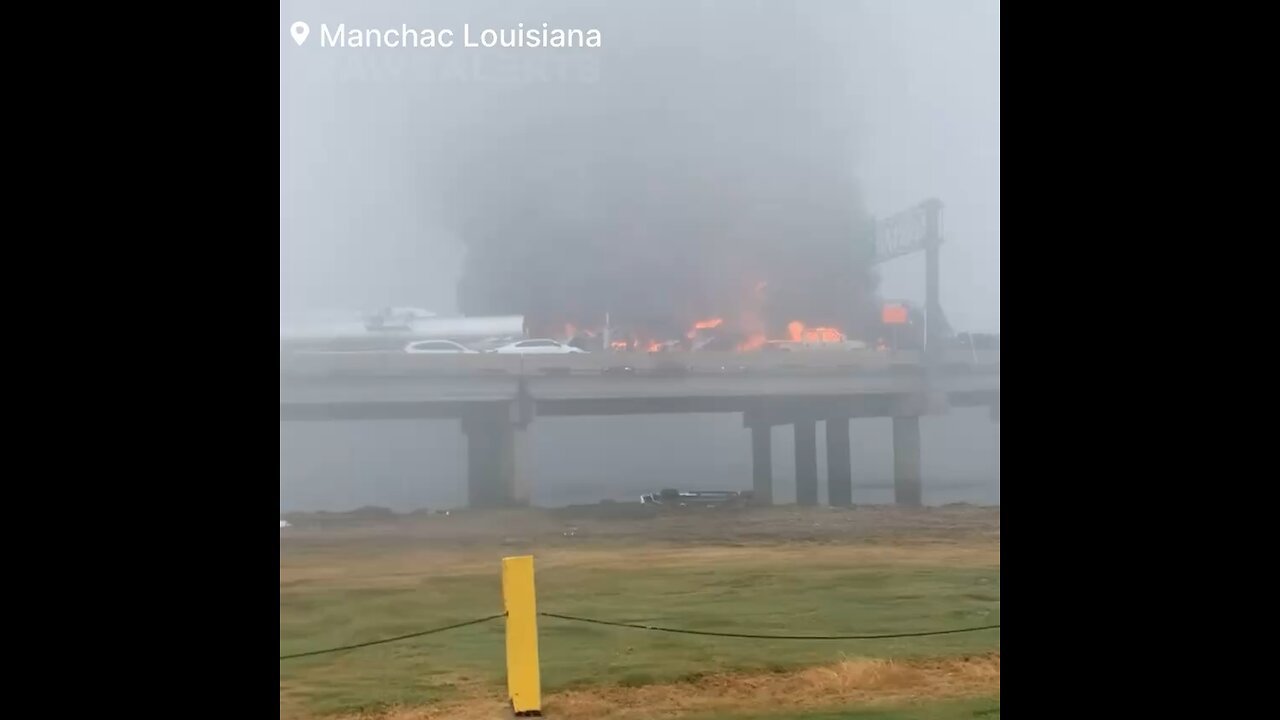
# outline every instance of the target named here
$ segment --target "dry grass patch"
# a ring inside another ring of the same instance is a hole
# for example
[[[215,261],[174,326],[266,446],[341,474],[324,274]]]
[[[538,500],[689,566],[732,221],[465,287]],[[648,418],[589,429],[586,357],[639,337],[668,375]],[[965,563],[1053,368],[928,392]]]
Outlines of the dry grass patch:
[[[551,694],[543,699],[546,715],[564,720],[636,720],[712,713],[861,706],[875,706],[996,695],[1000,689],[1000,655],[996,653],[972,657],[898,662],[889,660],[853,659],[830,665],[782,673],[716,674],[681,682],[634,687],[616,686],[577,689]],[[400,708],[348,717],[352,720],[433,720],[444,718],[471,720],[510,718],[510,709],[501,697],[474,697],[428,708]]]

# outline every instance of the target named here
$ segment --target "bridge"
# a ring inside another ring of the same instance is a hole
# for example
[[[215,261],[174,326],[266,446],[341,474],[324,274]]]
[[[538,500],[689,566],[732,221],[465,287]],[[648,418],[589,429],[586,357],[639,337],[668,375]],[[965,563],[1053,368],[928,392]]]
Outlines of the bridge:
[[[528,431],[536,417],[693,413],[739,413],[752,436],[753,500],[764,505],[773,502],[771,427],[794,426],[797,501],[801,506],[818,504],[816,432],[819,421],[825,425],[829,500],[832,505],[852,505],[849,419],[879,417],[892,419],[896,502],[903,506],[922,504],[920,417],[966,406],[988,406],[993,422],[1000,419],[999,351],[949,350],[927,360],[920,353],[875,351],[768,353],[605,353],[560,355],[412,355],[401,352],[302,353],[281,347],[280,420],[311,421],[440,418],[459,419],[467,439],[469,503],[473,506],[527,505],[531,493],[527,480]]]

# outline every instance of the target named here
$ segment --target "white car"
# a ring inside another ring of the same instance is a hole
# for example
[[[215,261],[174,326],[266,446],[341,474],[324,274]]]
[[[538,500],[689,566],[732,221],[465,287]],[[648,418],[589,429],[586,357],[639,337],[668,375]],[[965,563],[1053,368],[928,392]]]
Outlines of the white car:
[[[409,354],[478,354],[478,351],[470,349],[456,342],[448,340],[423,340],[408,344],[405,348],[405,352]]]
[[[587,351],[550,339],[527,339],[501,346],[490,351],[495,353],[506,354],[564,354],[583,353]]]

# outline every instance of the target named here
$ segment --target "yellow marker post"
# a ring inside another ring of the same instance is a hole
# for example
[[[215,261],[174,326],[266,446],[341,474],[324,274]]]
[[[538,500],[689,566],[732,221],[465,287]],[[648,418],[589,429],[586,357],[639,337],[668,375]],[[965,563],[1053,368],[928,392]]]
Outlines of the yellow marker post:
[[[502,577],[504,604],[506,613],[506,648],[508,692],[515,716],[541,716],[541,699],[533,557],[529,556],[505,557],[502,562]]]

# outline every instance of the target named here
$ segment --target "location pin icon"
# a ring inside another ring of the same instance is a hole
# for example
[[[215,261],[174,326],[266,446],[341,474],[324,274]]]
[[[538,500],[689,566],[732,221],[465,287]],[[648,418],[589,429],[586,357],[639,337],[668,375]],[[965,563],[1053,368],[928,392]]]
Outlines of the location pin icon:
[[[300,46],[305,42],[309,34],[310,29],[307,23],[301,21],[297,21],[291,27],[291,33],[296,43]]]

